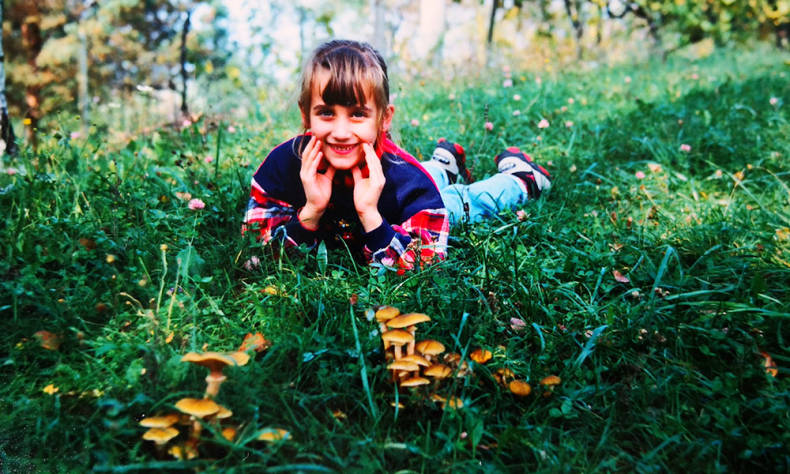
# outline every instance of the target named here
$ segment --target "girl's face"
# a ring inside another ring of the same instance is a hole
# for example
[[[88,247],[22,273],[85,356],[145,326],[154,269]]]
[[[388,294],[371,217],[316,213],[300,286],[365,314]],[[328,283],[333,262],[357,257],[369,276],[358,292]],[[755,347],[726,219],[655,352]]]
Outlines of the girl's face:
[[[319,93],[324,90],[330,75],[327,71],[318,71],[315,79],[310,103],[309,118],[302,111],[304,124],[309,124],[311,132],[322,142],[322,152],[327,163],[337,170],[348,170],[364,161],[363,143],[369,143],[374,146],[380,133],[389,129],[395,108],[390,104],[383,114],[378,108],[370,91],[366,91],[365,104],[357,104],[352,106],[332,105],[326,104]]]

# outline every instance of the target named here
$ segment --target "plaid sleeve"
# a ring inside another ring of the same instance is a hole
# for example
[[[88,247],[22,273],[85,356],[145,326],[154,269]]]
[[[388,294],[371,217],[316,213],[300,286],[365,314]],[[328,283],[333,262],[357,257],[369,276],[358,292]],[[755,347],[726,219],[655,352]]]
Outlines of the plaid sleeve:
[[[369,262],[377,262],[386,266],[406,270],[413,269],[415,262],[419,262],[420,266],[426,265],[441,260],[445,258],[449,231],[449,219],[448,212],[445,208],[421,210],[400,225],[389,226],[385,221],[380,228],[366,235],[365,255]]]
[[[298,210],[286,202],[270,197],[253,177],[251,195],[245,214],[242,229],[243,234],[249,231],[257,233],[258,240],[268,243],[273,239],[282,243],[287,247],[297,246],[303,243],[313,247],[317,242],[316,233],[302,226],[298,218]]]

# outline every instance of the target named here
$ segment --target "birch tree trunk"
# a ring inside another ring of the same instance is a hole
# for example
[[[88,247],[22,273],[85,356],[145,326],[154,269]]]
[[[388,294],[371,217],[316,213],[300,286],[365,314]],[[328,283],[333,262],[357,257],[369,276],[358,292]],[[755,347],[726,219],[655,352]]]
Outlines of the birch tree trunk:
[[[14,156],[17,150],[14,132],[8,114],[8,107],[5,93],[6,89],[4,61],[5,60],[4,49],[2,42],[2,24],[5,12],[4,4],[4,0],[0,0],[0,139],[3,142],[0,146],[0,157],[4,152]]]
[[[181,111],[182,119],[190,119],[187,102],[187,72],[186,67],[187,45],[187,37],[191,24],[190,22],[191,12],[187,11],[185,20],[183,26],[181,37],[180,64],[181,70],[182,87],[181,88]]]

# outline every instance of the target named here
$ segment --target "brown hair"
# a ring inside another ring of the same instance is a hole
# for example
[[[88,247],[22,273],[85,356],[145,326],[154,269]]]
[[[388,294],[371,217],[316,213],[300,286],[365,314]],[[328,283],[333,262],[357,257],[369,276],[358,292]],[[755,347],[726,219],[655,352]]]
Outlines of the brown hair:
[[[351,106],[365,103],[365,94],[367,87],[371,88],[374,101],[378,109],[380,122],[389,104],[389,86],[386,63],[381,55],[367,43],[347,40],[332,40],[321,45],[315,50],[303,69],[301,80],[301,89],[298,101],[299,108],[309,121],[312,92],[316,74],[320,69],[330,72],[330,78],[320,95],[327,105]],[[304,124],[309,128],[309,123]]]

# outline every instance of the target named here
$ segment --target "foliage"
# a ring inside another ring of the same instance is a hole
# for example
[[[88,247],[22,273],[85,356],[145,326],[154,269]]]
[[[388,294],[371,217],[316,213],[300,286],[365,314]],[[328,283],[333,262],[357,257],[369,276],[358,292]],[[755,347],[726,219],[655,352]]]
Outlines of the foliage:
[[[245,124],[203,123],[141,135],[120,146],[108,144],[111,131],[96,131],[83,139],[70,139],[68,127],[47,136],[36,153],[24,148],[1,176],[0,316],[10,323],[0,337],[0,376],[6,381],[0,401],[0,453],[5,470],[122,471],[181,469],[219,470],[502,471],[676,470],[680,458],[688,471],[786,471],[790,466],[790,396],[787,330],[790,295],[790,199],[787,169],[790,90],[784,56],[757,51],[721,51],[698,63],[682,59],[559,75],[514,71],[508,88],[493,70],[482,84],[460,77],[399,87],[398,136],[405,148],[425,158],[440,135],[462,142],[478,178],[494,171],[491,157],[507,145],[521,146],[552,171],[555,185],[547,197],[482,224],[453,228],[448,260],[405,276],[364,265],[342,252],[282,254],[256,245],[238,233],[251,175],[264,152],[300,128],[296,114],[273,107]],[[189,350],[236,350],[247,333],[262,332],[273,344],[244,367],[229,368],[219,400],[242,422],[236,443],[225,442],[208,425],[198,461],[171,461],[141,439],[140,417],[171,411],[179,398],[201,396],[204,374],[178,361]],[[487,365],[472,364],[474,375],[442,385],[441,396],[460,396],[465,408],[445,411],[415,392],[395,392],[386,370],[376,324],[364,318],[367,309],[381,303],[432,316],[419,330],[465,356],[480,346],[494,353]],[[517,398],[493,380],[495,369],[506,367],[531,384],[552,373],[563,379],[553,393]],[[292,438],[269,446],[255,440],[268,427],[285,428]],[[33,333],[47,329],[62,341],[57,351],[43,348]],[[779,365],[776,378],[766,372],[762,351]],[[199,197],[205,208],[191,210],[188,201]],[[257,267],[243,265],[254,255],[261,260]]]

